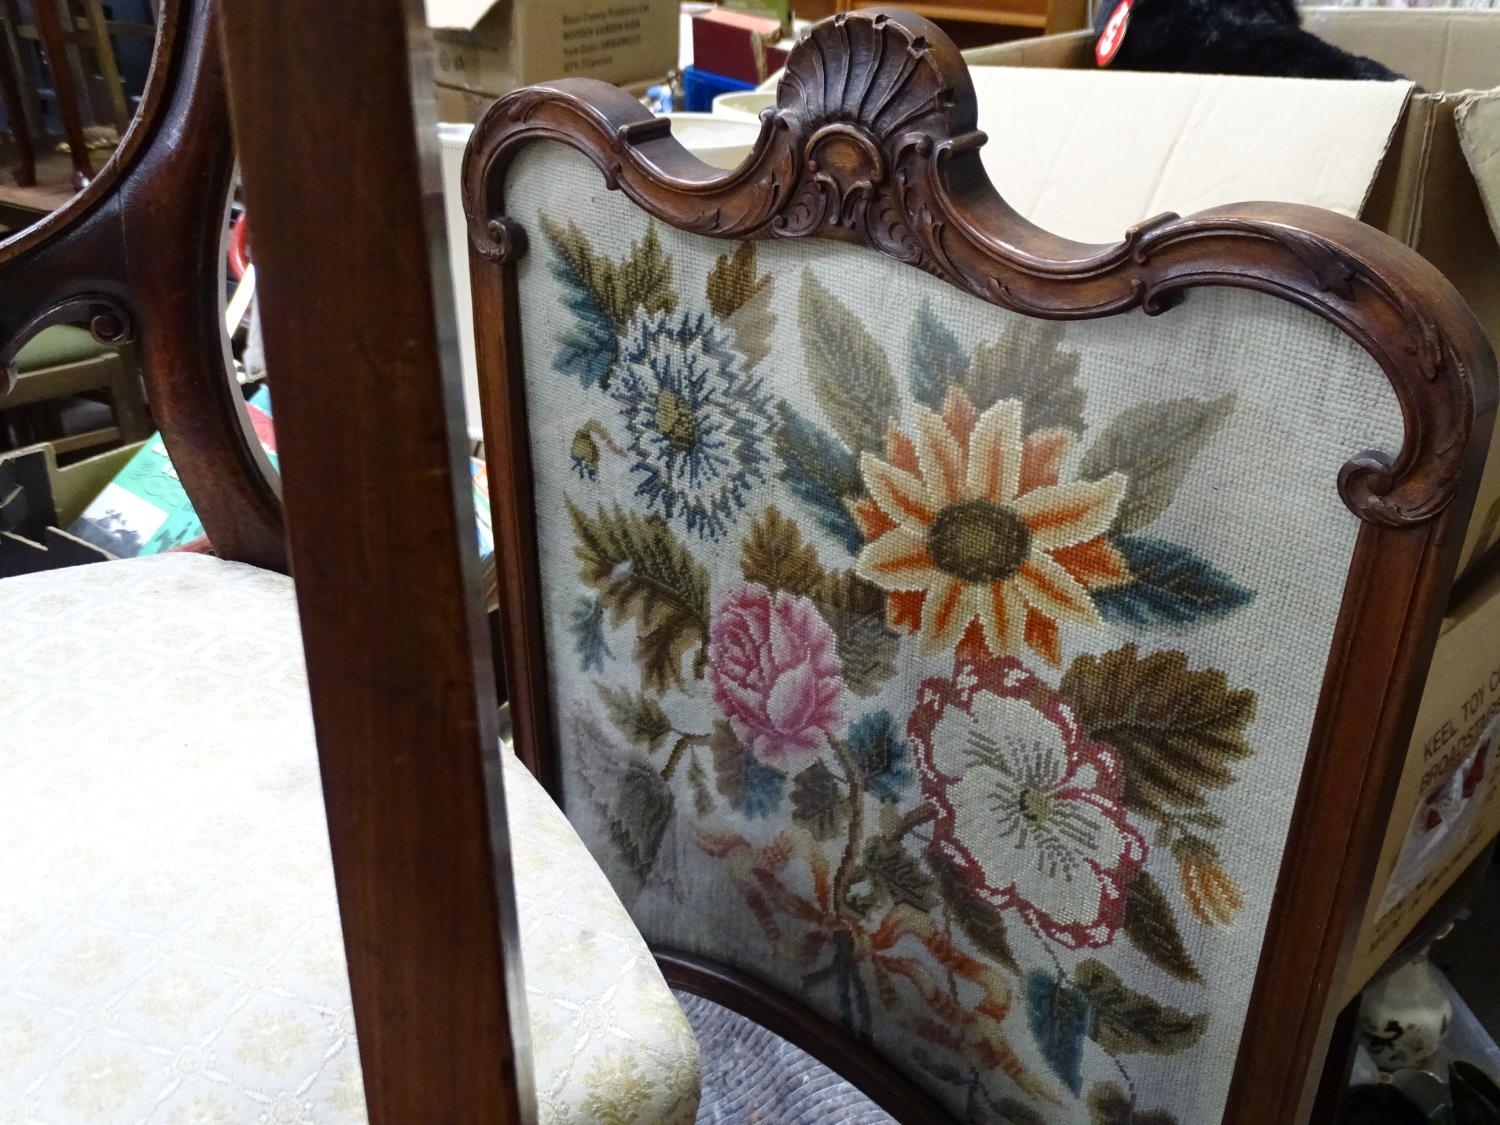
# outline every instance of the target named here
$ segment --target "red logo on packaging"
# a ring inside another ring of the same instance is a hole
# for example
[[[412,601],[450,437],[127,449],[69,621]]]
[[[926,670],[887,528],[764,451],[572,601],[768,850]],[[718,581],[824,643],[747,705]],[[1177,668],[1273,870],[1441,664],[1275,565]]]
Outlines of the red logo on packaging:
[[[1095,42],[1095,50],[1096,61],[1099,67],[1107,67],[1117,54],[1124,40],[1130,16],[1133,0],[1120,0]]]

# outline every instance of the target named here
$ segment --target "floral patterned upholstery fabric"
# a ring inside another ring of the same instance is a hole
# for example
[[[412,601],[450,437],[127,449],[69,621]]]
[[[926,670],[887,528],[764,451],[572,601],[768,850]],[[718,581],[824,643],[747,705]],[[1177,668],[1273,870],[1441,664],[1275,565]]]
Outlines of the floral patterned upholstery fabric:
[[[291,581],[284,577],[204,557],[167,555],[0,581],[0,630],[7,662],[0,689],[0,1119],[4,1125],[245,1125],[252,1122],[322,1125],[366,1121],[349,993]],[[558,1124],[692,1122],[698,1097],[698,1051],[685,1019],[617,899],[560,812],[509,751],[505,773],[541,1120]]]
[[[1261,295],[1206,290],[1154,321],[1139,314],[1065,326],[1006,313],[873,251],[811,240],[724,244],[650,221],[563,145],[534,143],[512,167],[505,195],[531,246],[518,271],[551,688],[568,811],[648,938],[718,959],[768,981],[869,1041],[965,1121],[1209,1125],[1223,1110],[1358,522],[1335,493],[1338,468],[1358,450],[1400,448],[1400,414],[1383,375],[1355,345],[1302,311]]]

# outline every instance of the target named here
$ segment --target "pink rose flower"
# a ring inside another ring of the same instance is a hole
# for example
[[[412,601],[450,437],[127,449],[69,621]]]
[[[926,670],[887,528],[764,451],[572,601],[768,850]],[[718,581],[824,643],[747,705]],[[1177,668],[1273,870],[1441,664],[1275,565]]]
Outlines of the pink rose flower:
[[[771,592],[759,585],[749,583],[720,604],[711,625],[710,667],[715,701],[723,709],[737,738],[761,763],[781,769],[794,768],[819,755],[840,719],[844,687],[834,634],[809,598]]]

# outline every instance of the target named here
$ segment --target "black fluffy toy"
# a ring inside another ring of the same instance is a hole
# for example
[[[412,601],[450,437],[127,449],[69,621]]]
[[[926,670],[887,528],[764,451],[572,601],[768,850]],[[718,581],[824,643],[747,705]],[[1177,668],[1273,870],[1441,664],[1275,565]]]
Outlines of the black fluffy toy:
[[[1304,30],[1294,0],[1134,0],[1111,66],[1122,69],[1308,78],[1390,80],[1401,77],[1377,61],[1344,51]],[[1093,24],[1096,38],[1103,33],[1121,0],[1104,0]]]

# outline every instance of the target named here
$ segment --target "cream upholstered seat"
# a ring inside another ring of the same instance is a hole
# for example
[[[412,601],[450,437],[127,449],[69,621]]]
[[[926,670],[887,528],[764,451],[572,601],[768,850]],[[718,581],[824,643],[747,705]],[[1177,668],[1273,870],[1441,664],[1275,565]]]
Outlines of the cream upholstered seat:
[[[0,630],[7,664],[0,680],[0,1023],[0,1123],[127,1123],[364,1122],[364,1102],[292,584],[285,576],[210,558],[178,554],[0,580]],[[691,1122],[698,1100],[698,1055],[691,1031],[627,914],[563,816],[512,753],[505,753],[507,801],[541,1121],[548,1122]]]

